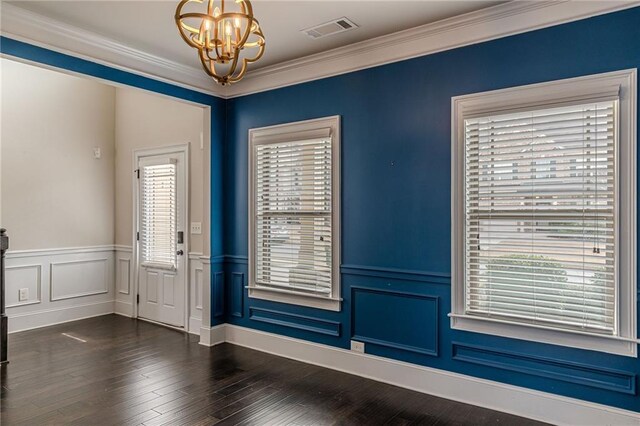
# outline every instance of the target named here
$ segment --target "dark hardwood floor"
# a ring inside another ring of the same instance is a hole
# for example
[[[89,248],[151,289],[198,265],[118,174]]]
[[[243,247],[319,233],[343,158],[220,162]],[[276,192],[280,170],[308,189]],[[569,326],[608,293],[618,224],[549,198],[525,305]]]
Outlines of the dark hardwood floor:
[[[347,374],[227,344],[209,348],[198,345],[196,337],[140,321],[109,315],[10,335],[9,354],[10,364],[2,368],[1,407],[2,426],[59,424],[72,425],[156,425],[267,424],[306,425],[316,424],[369,425],[485,425],[492,424],[521,426],[539,424],[534,421],[426,395]]]

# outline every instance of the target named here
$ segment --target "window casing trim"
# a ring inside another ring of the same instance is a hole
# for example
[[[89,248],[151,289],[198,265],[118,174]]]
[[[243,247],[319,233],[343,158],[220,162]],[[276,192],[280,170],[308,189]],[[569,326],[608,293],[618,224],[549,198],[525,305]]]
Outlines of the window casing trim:
[[[341,162],[340,164],[341,143],[340,115],[258,128],[250,129],[248,133],[248,177],[249,181],[248,202],[248,297],[335,311],[341,311],[340,260],[340,234],[341,230],[340,217],[340,203],[341,197],[340,186]],[[254,238],[256,223],[256,214],[254,202],[255,196],[255,149],[256,145],[324,138],[331,136],[331,153],[332,157],[331,184],[332,197],[331,204],[332,240],[331,248],[332,252],[331,289],[330,296],[326,297],[311,294],[261,286],[256,281],[255,246]]]
[[[452,296],[451,327],[455,329],[604,352],[637,358],[637,327],[636,240],[637,236],[636,219],[636,173],[637,69],[631,69],[461,96],[452,98],[452,197],[451,202],[452,232],[451,236]],[[617,196],[618,206],[618,243],[616,260],[618,264],[617,312],[618,332],[617,336],[605,336],[531,324],[517,323],[465,314],[465,293],[466,289],[465,266],[465,153],[464,120],[484,115],[576,104],[587,101],[619,99],[618,146],[617,158],[619,185]]]

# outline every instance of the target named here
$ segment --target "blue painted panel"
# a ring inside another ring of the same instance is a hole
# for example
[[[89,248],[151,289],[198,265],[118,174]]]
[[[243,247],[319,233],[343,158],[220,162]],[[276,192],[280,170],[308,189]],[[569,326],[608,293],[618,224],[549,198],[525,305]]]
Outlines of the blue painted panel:
[[[438,297],[411,293],[352,286],[352,339],[368,343],[366,352],[375,354],[378,347],[400,351],[407,351],[425,355],[438,356]]]
[[[243,317],[244,300],[245,286],[245,274],[241,272],[232,272],[231,293],[230,308],[230,315],[237,317]]]
[[[307,332],[323,334],[338,337],[341,333],[341,324],[336,321],[331,321],[298,314],[293,314],[283,311],[251,307],[249,310],[249,318],[254,321],[302,330]]]
[[[454,342],[452,347],[454,360],[462,361],[491,367],[504,369],[516,372],[567,382],[634,395],[636,394],[636,373],[610,369],[605,367],[593,366],[573,361],[561,361],[541,356],[537,356],[502,350],[496,350],[485,346],[464,344]]]
[[[212,315],[215,319],[223,316],[225,311],[224,296],[224,272],[213,272],[212,301]]]

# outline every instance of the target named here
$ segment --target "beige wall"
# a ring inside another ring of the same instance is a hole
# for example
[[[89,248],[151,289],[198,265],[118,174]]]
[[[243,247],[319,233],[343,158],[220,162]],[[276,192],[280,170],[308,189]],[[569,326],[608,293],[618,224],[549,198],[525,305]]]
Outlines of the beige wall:
[[[1,181],[1,225],[7,228],[11,238],[11,250],[17,250],[107,245],[114,244],[115,88],[89,80],[43,69],[1,58],[1,109],[2,121],[0,145],[1,153],[0,171]],[[93,147],[99,147],[102,152],[102,159],[94,159]]]
[[[203,222],[203,151],[200,146],[201,135],[204,125],[204,112],[202,108],[133,89],[117,88],[116,93],[116,230],[116,244],[132,246],[132,221],[133,209],[132,205],[133,151],[138,149],[160,147],[186,143],[190,143],[190,222]],[[190,252],[203,252],[203,235],[190,235]],[[191,231],[188,223],[185,232]]]

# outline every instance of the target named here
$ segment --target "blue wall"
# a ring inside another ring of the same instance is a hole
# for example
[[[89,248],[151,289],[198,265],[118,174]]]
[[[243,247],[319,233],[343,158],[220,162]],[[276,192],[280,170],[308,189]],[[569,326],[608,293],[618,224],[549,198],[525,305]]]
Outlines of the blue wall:
[[[0,52],[5,55],[93,77],[197,103],[211,106],[211,248],[211,264],[212,274],[221,273],[223,266],[223,213],[222,204],[223,200],[222,157],[223,146],[225,138],[225,101],[219,98],[163,82],[85,60],[32,45],[2,36],[0,40]],[[222,294],[223,286],[221,283],[212,289],[212,300],[216,294]],[[211,320],[213,325],[221,323],[224,319],[221,312]],[[220,288],[216,293],[215,288]]]
[[[224,149],[224,229],[226,317],[230,323],[345,348],[352,337],[367,343],[368,353],[638,411],[640,404],[636,389],[640,363],[638,359],[450,330],[447,315],[450,308],[450,105],[452,96],[630,68],[640,67],[640,7],[625,11],[317,81],[243,97],[227,101],[227,137]],[[342,311],[337,313],[247,298],[247,131],[251,128],[333,115],[342,116]]]

